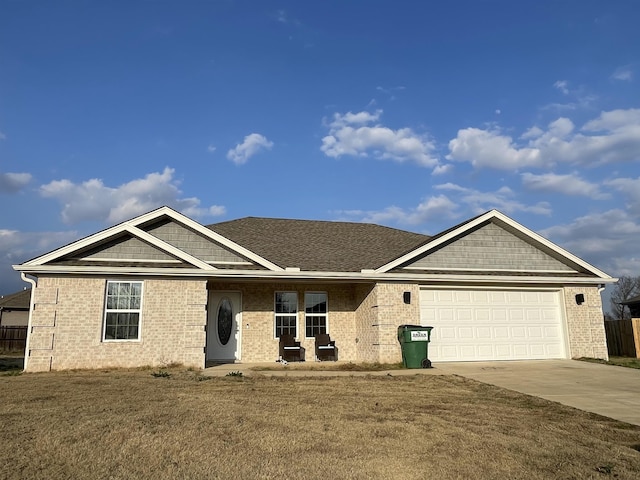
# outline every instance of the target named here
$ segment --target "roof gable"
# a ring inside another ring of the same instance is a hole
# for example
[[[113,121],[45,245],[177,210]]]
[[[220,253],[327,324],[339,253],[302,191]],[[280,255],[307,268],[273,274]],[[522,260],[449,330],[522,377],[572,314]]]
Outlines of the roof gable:
[[[495,223],[489,221],[471,230],[464,235],[455,238],[402,266],[406,268],[428,270],[452,270],[467,271],[478,270],[501,271],[512,271],[575,272],[575,269],[546,252],[542,249],[514,233]]]
[[[226,264],[252,264],[258,268],[281,270],[278,266],[227,239],[168,207],[163,207],[87,237],[24,263],[20,266],[33,267],[57,264],[68,264],[74,260],[79,261],[113,260],[120,265],[124,262],[132,263],[165,262],[175,262],[208,271],[217,269],[208,262]]]
[[[395,259],[377,270],[381,273],[403,268],[410,269],[460,271],[485,271],[532,272],[584,274],[605,279],[612,279],[607,274],[497,211],[492,210],[435,236],[428,242],[411,252]]]

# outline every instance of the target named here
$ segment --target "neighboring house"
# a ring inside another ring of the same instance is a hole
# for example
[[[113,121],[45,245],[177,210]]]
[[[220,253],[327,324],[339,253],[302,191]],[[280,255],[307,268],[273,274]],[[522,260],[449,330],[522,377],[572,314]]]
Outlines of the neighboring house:
[[[608,358],[600,291],[615,279],[494,209],[432,237],[371,224],[258,218],[252,217],[205,226],[164,206],[14,267],[35,288],[25,363],[26,371],[78,368],[132,367],[176,362],[201,369],[208,362],[274,362],[278,357],[278,336],[288,333],[296,336],[306,351],[306,360],[313,360],[314,334],[327,332],[335,340],[340,360],[358,362],[401,362],[397,329],[402,323],[434,326],[428,355],[432,361],[570,358],[581,357]]]
[[[640,295],[637,296],[629,299],[624,302],[621,302],[622,305],[626,305],[629,307],[632,318],[640,318]]]
[[[27,327],[28,323],[30,304],[31,289],[24,289],[24,290],[11,294],[0,296],[0,326],[6,327],[21,326]]]

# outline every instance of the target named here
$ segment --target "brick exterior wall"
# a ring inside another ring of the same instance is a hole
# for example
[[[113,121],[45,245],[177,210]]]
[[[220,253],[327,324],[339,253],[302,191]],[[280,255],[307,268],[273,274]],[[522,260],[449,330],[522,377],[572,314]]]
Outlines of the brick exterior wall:
[[[179,363],[191,367],[202,368],[204,364],[204,354],[207,292],[205,280],[144,280],[141,322],[141,339],[137,341],[102,341],[106,279],[69,277],[40,277],[35,292],[29,347],[26,371],[41,371],[62,369],[155,366],[172,363]]]
[[[569,346],[569,358],[589,357],[608,360],[608,355],[601,296],[596,286],[569,286],[564,288],[564,295],[567,326],[567,334]],[[585,299],[581,306],[576,303],[576,294],[583,294]]]
[[[401,324],[419,324],[419,285],[395,284],[320,284],[217,282],[209,283],[210,290],[231,291],[240,291],[242,296],[241,361],[246,363],[275,361],[278,357],[278,339],[274,338],[274,292],[298,292],[298,339],[305,350],[306,361],[315,361],[315,346],[313,338],[304,338],[304,292],[326,292],[328,297],[328,330],[338,349],[339,360],[357,362],[401,362],[401,352],[397,337],[397,327]],[[403,295],[406,291],[411,292],[411,304],[403,304]]]
[[[279,355],[279,341],[274,336],[274,306],[275,292],[298,292],[298,339],[305,350],[305,361],[315,361],[315,342],[313,338],[305,338],[304,323],[304,292],[326,292],[328,305],[328,331],[332,339],[336,341],[339,360],[356,361],[357,337],[355,321],[355,286],[350,284],[319,284],[273,283],[210,282],[209,288],[213,290],[230,291],[240,291],[242,296],[241,359],[242,363],[265,362],[275,362]]]
[[[314,338],[304,338],[304,292],[327,292],[329,332],[338,347],[339,360],[358,362],[401,362],[401,352],[397,337],[397,327],[402,324],[420,324],[419,285],[396,283],[363,284],[281,283],[258,282],[254,283],[207,281],[202,279],[184,280],[144,279],[140,341],[103,342],[102,335],[106,278],[40,277],[34,292],[34,303],[28,349],[27,371],[43,371],[60,369],[156,366],[171,363],[178,363],[201,369],[205,363],[208,290],[239,291],[242,297],[242,324],[240,328],[241,362],[274,362],[278,357],[278,341],[274,336],[274,294],[278,291],[295,291],[298,295],[298,336],[306,352],[306,361],[314,361]],[[608,358],[601,300],[596,286],[564,287],[564,299],[570,357]],[[576,305],[575,296],[578,292],[585,295],[585,303]],[[403,301],[404,292],[410,292],[411,300],[408,304]]]
[[[358,352],[355,361],[366,362],[394,363],[402,361],[401,349],[397,337],[398,326],[404,324],[419,324],[419,286],[412,284],[388,283],[380,283],[373,286],[358,286],[359,300],[356,312],[356,321],[358,336]],[[409,292],[411,296],[410,304],[405,304],[403,300],[403,292]]]

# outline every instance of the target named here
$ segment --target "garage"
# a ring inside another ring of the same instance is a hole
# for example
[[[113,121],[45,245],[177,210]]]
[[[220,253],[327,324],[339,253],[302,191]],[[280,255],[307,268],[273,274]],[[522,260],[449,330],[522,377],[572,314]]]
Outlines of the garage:
[[[566,344],[560,290],[511,289],[507,290],[489,289],[452,289],[422,288],[420,292],[420,324],[434,327],[429,346],[429,358],[433,361],[468,361],[566,358]]]

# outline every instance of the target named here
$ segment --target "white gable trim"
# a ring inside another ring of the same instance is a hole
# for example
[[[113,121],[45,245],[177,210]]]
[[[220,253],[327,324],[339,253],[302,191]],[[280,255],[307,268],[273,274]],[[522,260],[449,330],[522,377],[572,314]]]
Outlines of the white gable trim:
[[[398,258],[387,264],[375,270],[376,273],[384,273],[425,253],[455,238],[464,234],[479,225],[491,219],[497,219],[525,235],[529,237],[536,242],[544,246],[599,277],[603,279],[611,279],[612,277],[555,244],[496,210],[492,210],[466,223],[442,236],[403,256]]]
[[[180,213],[165,206],[97,233],[24,263],[23,266],[35,266],[42,265],[70,254],[76,251],[90,246],[95,243],[109,239],[121,233],[127,232],[165,251],[194,265],[207,270],[216,270],[211,265],[198,259],[143,231],[138,226],[161,217],[166,216],[198,232],[208,238],[222,245],[272,271],[282,271],[282,268],[209,229]]]

